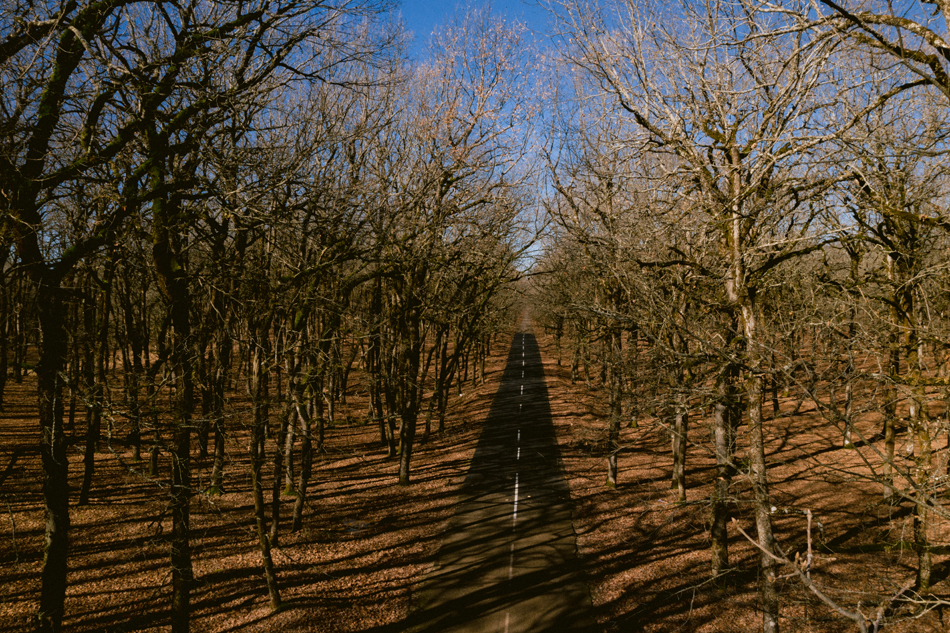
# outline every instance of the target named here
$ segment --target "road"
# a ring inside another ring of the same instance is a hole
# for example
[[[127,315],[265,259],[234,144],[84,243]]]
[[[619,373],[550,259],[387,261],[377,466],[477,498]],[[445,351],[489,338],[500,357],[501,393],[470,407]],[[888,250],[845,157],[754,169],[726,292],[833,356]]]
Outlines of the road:
[[[538,343],[526,326],[514,338],[502,382],[492,404],[468,474],[462,487],[459,502],[438,556],[437,565],[414,594],[415,611],[409,629],[417,632],[496,633],[546,632],[597,632],[593,619],[589,591],[580,572],[571,517],[570,495],[561,467]]]

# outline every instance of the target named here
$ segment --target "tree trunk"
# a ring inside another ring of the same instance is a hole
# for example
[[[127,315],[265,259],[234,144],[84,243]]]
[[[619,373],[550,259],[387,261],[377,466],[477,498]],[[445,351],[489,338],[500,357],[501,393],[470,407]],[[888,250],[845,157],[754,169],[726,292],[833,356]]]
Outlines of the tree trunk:
[[[916,467],[915,481],[916,485],[913,529],[918,565],[915,590],[920,593],[926,593],[931,589],[932,560],[931,545],[929,541],[930,525],[932,512],[929,499],[932,483],[932,451],[928,420],[924,418],[918,418],[915,423]]]
[[[9,367],[9,357],[8,344],[10,333],[9,323],[10,319],[10,304],[8,295],[9,277],[6,270],[7,263],[9,260],[10,250],[9,246],[4,245],[0,254],[0,412],[4,406],[4,397]]]
[[[23,368],[26,361],[26,346],[27,344],[22,312],[18,312],[12,323],[13,333],[12,337],[14,353],[13,374],[14,380],[16,384],[21,384],[23,376]],[[26,283],[24,279],[20,278],[15,285],[15,294],[14,305],[24,305],[25,301],[24,290]],[[42,316],[41,318],[41,329],[42,327]],[[37,309],[40,309],[38,304]]]
[[[171,365],[176,381],[171,462],[170,511],[172,518],[172,533],[170,543],[170,562],[172,570],[172,633],[188,633],[190,626],[190,593],[193,582],[190,539],[191,461],[191,436],[194,393],[194,363],[191,321],[191,297],[188,278],[180,252],[182,245],[176,243],[179,233],[179,202],[172,198],[157,198],[153,203],[153,260],[162,291],[167,301],[173,333],[172,340]],[[151,172],[151,185],[155,191],[163,190],[165,183],[164,161],[156,159]],[[150,132],[149,142],[153,152],[163,155],[165,139]]]
[[[607,445],[608,454],[607,461],[607,480],[606,485],[611,488],[615,488],[618,483],[618,457],[620,450],[620,431],[622,416],[623,383],[622,358],[622,332],[613,328],[608,335],[607,347],[604,364],[607,370],[604,377],[609,390],[609,398],[610,416],[608,424]],[[618,307],[615,302],[615,309]]]
[[[310,387],[297,383],[292,395],[300,424],[301,434],[301,456],[299,477],[295,489],[296,498],[293,510],[291,531],[296,532],[302,529],[303,512],[306,502],[308,485],[311,474],[313,454],[311,428],[311,416],[304,399],[304,390]]]
[[[105,389],[107,372],[106,361],[109,349],[108,336],[111,308],[111,291],[114,274],[114,262],[109,262],[98,308],[93,304],[92,312],[95,319],[95,337],[90,343],[94,348],[94,382],[91,395],[92,401],[86,441],[84,460],[84,471],[79,500],[80,505],[88,504],[95,467],[95,455],[98,450],[101,436],[102,415],[105,403]]]
[[[904,325],[904,348],[907,360],[908,376],[913,391],[911,399],[910,422],[914,440],[915,468],[914,477],[915,489],[913,530],[918,563],[915,591],[925,593],[931,589],[932,559],[931,545],[929,539],[932,510],[929,498],[933,491],[932,450],[932,442],[926,390],[920,384],[922,376],[922,360],[919,347],[918,320],[915,316],[912,304],[908,304],[906,315],[913,318],[906,318]]]
[[[679,393],[677,397],[674,416],[674,422],[672,443],[673,457],[672,487],[678,490],[678,503],[686,502],[685,465],[686,461],[688,420],[688,414],[685,393]]]
[[[94,334],[95,313],[96,307],[92,296],[93,292],[90,286],[84,294],[82,305],[83,334],[80,339],[83,351],[82,356],[82,369],[86,415],[86,431],[83,461],[84,471],[79,496],[78,505],[88,505],[95,462],[95,455],[99,444],[101,432],[101,412],[98,406],[99,397],[95,371],[97,362],[96,341]]]
[[[186,405],[188,400],[181,397],[174,434],[172,461],[171,499],[172,528],[170,561],[172,568],[172,633],[187,633],[190,629],[190,592],[193,581],[193,574],[191,558],[190,533],[191,465],[190,461],[191,437],[190,412]],[[188,378],[182,377],[179,381],[179,388],[185,387]]]
[[[771,354],[771,361],[772,371],[769,382],[770,386],[772,407],[772,419],[778,419],[781,415],[779,396],[779,385],[778,372],[776,369],[776,355],[774,349]]]
[[[296,425],[295,421],[298,414],[295,407],[292,402],[290,406],[291,410],[286,417],[287,432],[284,438],[283,447],[283,453],[284,481],[283,495],[293,495],[295,487],[294,480],[294,457],[293,450],[296,434]]]
[[[423,340],[421,334],[421,308],[417,305],[410,305],[399,321],[400,342],[397,355],[397,366],[402,374],[399,378],[400,383],[399,411],[402,419],[400,429],[400,450],[399,485],[407,487],[410,483],[410,469],[422,389],[420,382],[422,378],[420,374],[421,370]],[[410,297],[413,293],[407,292]]]
[[[744,338],[744,350],[748,365],[746,380],[747,416],[749,427],[749,455],[758,545],[760,552],[760,608],[762,612],[762,633],[779,633],[779,607],[777,587],[777,563],[772,556],[776,546],[771,521],[771,505],[766,464],[762,408],[764,393],[763,365],[759,344],[758,315],[752,298],[754,291],[747,289],[742,294],[741,314]],[[737,280],[744,278],[744,271],[733,277]],[[736,269],[742,267],[737,263]]]
[[[768,485],[764,446],[764,439],[762,413],[762,375],[754,374],[748,378],[748,414],[750,438],[750,461],[754,499],[754,508],[760,557],[760,606],[763,618],[763,633],[776,633],[779,629],[779,609],[777,587],[777,563],[769,554],[775,552],[775,543],[771,521],[771,505]]]
[[[438,432],[441,437],[444,433],[447,410],[448,397],[451,386],[451,378],[453,369],[448,357],[449,330],[446,329],[441,341],[439,355],[439,368],[437,376],[435,396],[436,400],[438,420]]]
[[[737,370],[734,365],[728,365],[723,372],[717,384],[718,400],[715,405],[713,434],[717,468],[711,502],[711,563],[712,575],[716,577],[726,572],[729,567],[728,539],[727,524],[729,516],[729,492],[734,471],[732,464],[737,403],[734,387]]]
[[[404,410],[402,422],[399,435],[400,439],[400,450],[399,485],[407,487],[410,483],[410,466],[416,430],[417,416],[415,411]]]
[[[284,457],[284,448],[288,432],[289,422],[288,413],[285,409],[282,413],[273,461],[273,475],[271,505],[271,524],[268,539],[271,547],[278,547],[280,516],[282,488],[281,481],[283,477]]]
[[[67,352],[67,340],[64,326],[61,290],[57,285],[39,283],[37,295],[37,304],[42,335],[40,362],[37,367],[38,385],[38,409],[41,432],[40,447],[43,469],[43,489],[45,516],[45,537],[39,611],[37,615],[37,629],[45,633],[60,631],[64,614],[64,605],[67,582],[69,517],[68,506],[68,467],[66,438],[63,427],[63,386],[61,378]]]
[[[271,553],[271,542],[267,533],[266,512],[261,471],[266,455],[264,430],[269,412],[268,400],[269,396],[268,374],[264,366],[264,359],[267,355],[267,347],[263,343],[268,335],[266,327],[259,335],[258,345],[252,353],[251,369],[252,379],[252,395],[254,414],[252,441],[250,449],[251,461],[252,488],[254,503],[255,521],[260,551],[272,609],[279,608],[281,601],[277,576]]]
[[[153,384],[149,384],[147,388],[148,399],[150,410],[149,420],[153,429],[153,438],[149,453],[149,467],[148,474],[150,478],[157,478],[159,475],[159,468],[161,439],[161,435],[158,423],[159,414],[157,409],[157,405],[155,401],[157,397],[157,390]]]

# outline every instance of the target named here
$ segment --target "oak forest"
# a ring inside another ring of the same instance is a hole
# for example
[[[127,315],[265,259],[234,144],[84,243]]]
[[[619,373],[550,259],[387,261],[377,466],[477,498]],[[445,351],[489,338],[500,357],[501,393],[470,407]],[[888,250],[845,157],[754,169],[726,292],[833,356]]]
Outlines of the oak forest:
[[[376,632],[466,630],[469,617],[497,618],[505,630],[566,630],[492,592],[518,593],[550,571],[514,566],[530,539],[499,541],[508,575],[457,614],[431,599],[472,493],[492,475],[481,456],[510,448],[524,471],[497,470],[505,540],[548,510],[567,522],[556,536],[572,584],[537,591],[557,603],[562,588],[583,608],[576,630],[674,632],[933,632],[950,630],[950,178],[950,0],[537,0],[548,21],[530,27],[488,3],[463,3],[417,47],[396,0],[3,0],[0,20],[0,631],[281,631]],[[528,476],[541,455],[546,498]]]

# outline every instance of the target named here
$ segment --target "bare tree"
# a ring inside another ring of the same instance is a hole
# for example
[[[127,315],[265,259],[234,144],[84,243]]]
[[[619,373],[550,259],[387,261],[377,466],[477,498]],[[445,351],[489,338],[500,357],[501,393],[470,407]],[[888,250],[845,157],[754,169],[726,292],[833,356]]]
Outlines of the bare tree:
[[[425,367],[423,358],[427,329],[447,270],[476,263],[461,257],[465,248],[485,235],[497,243],[510,233],[521,207],[516,190],[525,173],[520,169],[525,147],[523,121],[530,114],[524,88],[517,80],[527,61],[521,38],[524,29],[492,17],[487,11],[475,11],[433,40],[433,63],[419,67],[413,80],[414,91],[404,105],[409,116],[391,131],[385,145],[391,153],[377,162],[375,180],[383,185],[388,209],[381,208],[371,223],[385,275],[380,298],[386,319],[383,341],[383,384],[391,418],[399,420],[400,484],[408,485],[418,417],[422,404]],[[497,270],[509,271],[517,253],[488,247],[485,252],[502,258],[493,264]]]
[[[250,94],[260,100],[262,85],[274,75],[319,78],[321,49],[338,45],[358,56],[367,52],[333,39],[344,32],[343,24],[378,10],[374,3],[265,3],[237,7],[194,0],[180,3],[96,3],[12,4],[2,9],[3,39],[0,45],[0,83],[3,87],[1,128],[7,149],[0,164],[0,183],[4,228],[13,234],[20,261],[38,289],[38,311],[43,335],[38,387],[47,521],[42,596],[38,616],[40,630],[60,629],[66,580],[69,519],[66,481],[67,461],[63,422],[62,376],[68,349],[63,320],[63,278],[79,261],[111,242],[129,217],[144,209],[152,214],[156,262],[174,319],[174,361],[179,379],[179,423],[172,490],[175,523],[172,561],[175,589],[173,630],[187,630],[190,559],[187,543],[190,476],[190,415],[191,373],[185,348],[190,335],[188,290],[179,250],[172,243],[183,183],[170,178],[175,161],[193,150],[195,128],[206,130],[230,115],[233,106]],[[60,225],[56,200],[75,183],[96,178],[97,172],[125,153],[129,168],[118,184],[119,198],[89,217],[83,232],[52,252],[45,248]]]
[[[618,108],[635,122],[640,131],[638,138],[656,153],[670,157],[671,175],[682,180],[694,207],[706,215],[709,228],[715,228],[722,265],[720,309],[730,323],[730,343],[723,347],[716,434],[726,436],[740,392],[745,403],[755,514],[761,556],[763,631],[778,631],[778,603],[775,560],[766,553],[774,550],[762,414],[764,380],[768,367],[759,291],[769,272],[782,263],[820,248],[828,240],[814,239],[810,231],[816,214],[804,202],[823,186],[807,159],[811,150],[826,139],[824,113],[829,112],[834,97],[820,89],[833,57],[824,39],[810,37],[753,3],[682,5],[672,8],[628,2],[615,5],[616,12],[608,15],[594,6],[563,2],[558,9],[566,61],[589,78],[593,90],[604,90],[615,97]],[[724,541],[713,544],[715,574],[725,569]],[[722,502],[714,503],[714,524],[725,526]],[[717,455],[718,462],[728,461],[728,455]],[[724,528],[713,534],[723,539]]]

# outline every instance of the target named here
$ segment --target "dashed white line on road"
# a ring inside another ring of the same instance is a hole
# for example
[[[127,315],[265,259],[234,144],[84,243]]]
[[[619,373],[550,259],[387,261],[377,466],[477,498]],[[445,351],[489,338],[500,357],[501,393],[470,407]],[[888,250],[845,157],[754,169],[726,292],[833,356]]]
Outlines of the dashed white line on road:
[[[513,525],[517,520],[518,496],[519,492],[519,475],[517,472],[516,475],[514,494],[513,521]]]

